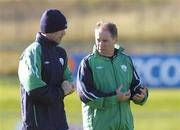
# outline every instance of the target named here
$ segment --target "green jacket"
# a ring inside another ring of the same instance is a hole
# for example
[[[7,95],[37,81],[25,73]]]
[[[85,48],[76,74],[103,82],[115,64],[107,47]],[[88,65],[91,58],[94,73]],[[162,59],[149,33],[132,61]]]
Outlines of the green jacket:
[[[64,107],[64,92],[61,85],[64,80],[67,80],[72,83],[73,81],[72,75],[69,69],[68,64],[68,58],[65,50],[62,48],[55,42],[48,39],[39,33],[38,33],[35,41],[28,47],[25,50],[20,57],[18,73],[20,82],[21,98],[21,105],[22,125],[22,129],[25,130],[67,130],[68,128]]]
[[[122,84],[123,84],[122,92],[127,92],[131,87],[140,86],[140,80],[134,68],[131,58],[123,53],[124,49],[116,46],[114,51],[116,52],[114,56],[110,58],[99,55],[95,48],[94,52],[87,56],[82,60],[78,71],[77,82],[77,90],[79,95],[82,102],[83,124],[84,130],[133,130],[133,117],[131,111],[130,104],[130,100],[122,102],[118,101],[115,90]],[[136,102],[136,104],[143,105],[147,99],[147,95],[143,102]]]

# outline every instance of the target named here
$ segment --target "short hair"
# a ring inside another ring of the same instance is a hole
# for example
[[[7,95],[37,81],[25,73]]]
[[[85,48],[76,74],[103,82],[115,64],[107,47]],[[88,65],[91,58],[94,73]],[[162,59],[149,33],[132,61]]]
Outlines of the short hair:
[[[118,33],[117,28],[115,24],[111,22],[106,22],[100,21],[96,23],[95,31],[97,29],[103,28],[102,29],[109,31],[113,38],[118,37]]]

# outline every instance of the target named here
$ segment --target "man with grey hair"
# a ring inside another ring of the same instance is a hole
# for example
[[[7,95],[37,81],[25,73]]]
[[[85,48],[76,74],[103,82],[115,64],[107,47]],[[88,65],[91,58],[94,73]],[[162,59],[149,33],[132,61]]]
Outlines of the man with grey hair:
[[[123,53],[124,49],[116,44],[118,40],[118,32],[115,24],[110,22],[98,22],[95,28],[95,43],[92,54],[89,55],[84,58],[83,59],[80,64],[77,76],[77,88],[78,94],[82,102],[83,126],[85,130],[134,130],[133,117],[131,112],[130,103],[132,101],[136,104],[142,105],[146,102],[148,95],[147,88],[142,86],[141,81],[133,65],[132,61],[130,57]]]

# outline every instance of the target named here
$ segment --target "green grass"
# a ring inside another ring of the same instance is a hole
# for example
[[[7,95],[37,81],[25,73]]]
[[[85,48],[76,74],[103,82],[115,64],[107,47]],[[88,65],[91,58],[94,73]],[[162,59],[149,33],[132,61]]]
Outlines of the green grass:
[[[179,130],[179,128],[177,125],[179,121],[180,123],[180,89],[155,89],[148,91],[150,92],[148,102],[143,106],[138,106],[133,104],[132,106],[134,114],[135,126],[135,130]]]
[[[20,108],[20,95],[18,82],[17,78],[11,77],[0,77],[0,112],[19,112]]]
[[[179,130],[179,128],[177,124],[180,122],[180,89],[150,89],[149,92],[149,98],[147,103],[143,106],[139,106],[135,105],[132,102],[132,110],[134,114],[135,130]],[[13,77],[0,77],[0,129],[3,130],[15,130],[15,129],[20,121],[20,99],[19,86],[18,79]],[[73,94],[65,98],[65,107],[67,114],[68,122],[71,123],[78,123],[78,124],[82,123],[81,112],[81,103],[76,93]]]

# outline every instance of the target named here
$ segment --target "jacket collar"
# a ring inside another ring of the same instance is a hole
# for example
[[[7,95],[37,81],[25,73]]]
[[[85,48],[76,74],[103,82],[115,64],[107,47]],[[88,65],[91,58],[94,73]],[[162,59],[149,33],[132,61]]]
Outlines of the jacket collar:
[[[115,52],[114,56],[112,58],[116,57],[118,54],[119,56],[119,54],[124,52],[124,48],[117,44],[114,45]],[[95,56],[102,57],[104,59],[111,59],[109,57],[103,56],[99,54],[96,48],[96,45],[94,45],[93,48],[93,53]]]
[[[56,42],[49,39],[48,39],[39,32],[36,34],[36,40],[35,41],[40,43],[42,46],[53,47],[58,45],[59,43]]]

